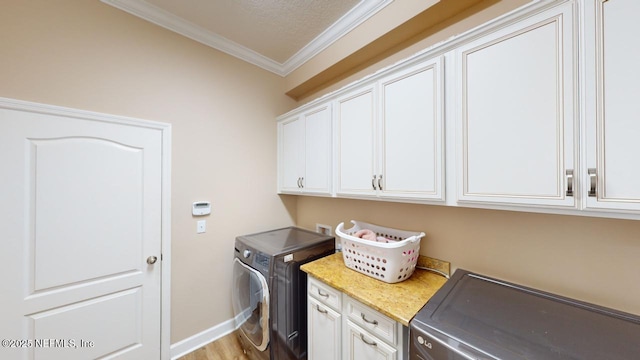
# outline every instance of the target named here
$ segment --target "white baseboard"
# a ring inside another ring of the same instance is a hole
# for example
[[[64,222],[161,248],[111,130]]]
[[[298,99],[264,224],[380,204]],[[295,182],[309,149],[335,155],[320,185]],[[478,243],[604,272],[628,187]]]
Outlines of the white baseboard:
[[[236,320],[232,318],[209,329],[203,331],[190,337],[180,341],[170,346],[171,359],[175,360],[182,356],[194,351],[201,347],[222,337],[236,330]]]

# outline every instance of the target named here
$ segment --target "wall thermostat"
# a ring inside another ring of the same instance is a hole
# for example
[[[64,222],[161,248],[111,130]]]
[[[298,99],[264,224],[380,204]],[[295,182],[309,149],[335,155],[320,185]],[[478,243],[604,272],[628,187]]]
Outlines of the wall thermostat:
[[[207,215],[211,213],[211,206],[210,202],[206,201],[201,201],[199,202],[195,202],[193,203],[192,214],[195,216],[200,216]]]

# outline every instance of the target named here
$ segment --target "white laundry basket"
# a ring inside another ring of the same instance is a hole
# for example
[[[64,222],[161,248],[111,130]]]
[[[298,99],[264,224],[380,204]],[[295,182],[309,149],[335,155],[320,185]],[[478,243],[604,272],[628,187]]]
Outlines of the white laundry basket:
[[[413,274],[418,259],[421,239],[426,235],[422,232],[413,232],[389,228],[352,220],[353,227],[349,229],[344,229],[344,223],[340,223],[336,229],[336,233],[341,239],[344,264],[349,268],[369,276],[388,283],[396,283],[407,279]],[[357,231],[367,229],[376,233],[379,241],[368,240],[353,236]]]

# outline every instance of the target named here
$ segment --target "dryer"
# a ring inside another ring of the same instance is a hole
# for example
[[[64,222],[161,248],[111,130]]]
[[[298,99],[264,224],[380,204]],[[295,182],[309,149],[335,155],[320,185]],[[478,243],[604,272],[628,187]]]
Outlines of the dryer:
[[[410,359],[421,360],[443,359],[458,360],[577,360],[623,360],[638,359],[640,355],[640,317],[634,315],[568,298],[463,270],[459,268],[451,278],[410,321]]]
[[[237,236],[235,243],[235,255],[233,265],[233,277],[232,300],[235,318],[239,326],[238,336],[241,345],[250,359],[258,359],[299,360],[307,358],[307,295],[307,275],[299,269],[305,263],[335,253],[335,238],[296,227],[288,227],[249,235]]]

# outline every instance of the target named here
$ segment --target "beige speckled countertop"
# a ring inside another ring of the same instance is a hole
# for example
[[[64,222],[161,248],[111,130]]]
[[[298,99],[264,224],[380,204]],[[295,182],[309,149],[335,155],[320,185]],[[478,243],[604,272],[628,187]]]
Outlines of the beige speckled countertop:
[[[406,326],[413,317],[446,281],[446,278],[426,270],[416,269],[409,279],[395,284],[390,284],[359,273],[346,267],[343,262],[342,253],[337,253],[300,266],[302,271],[323,282]]]

